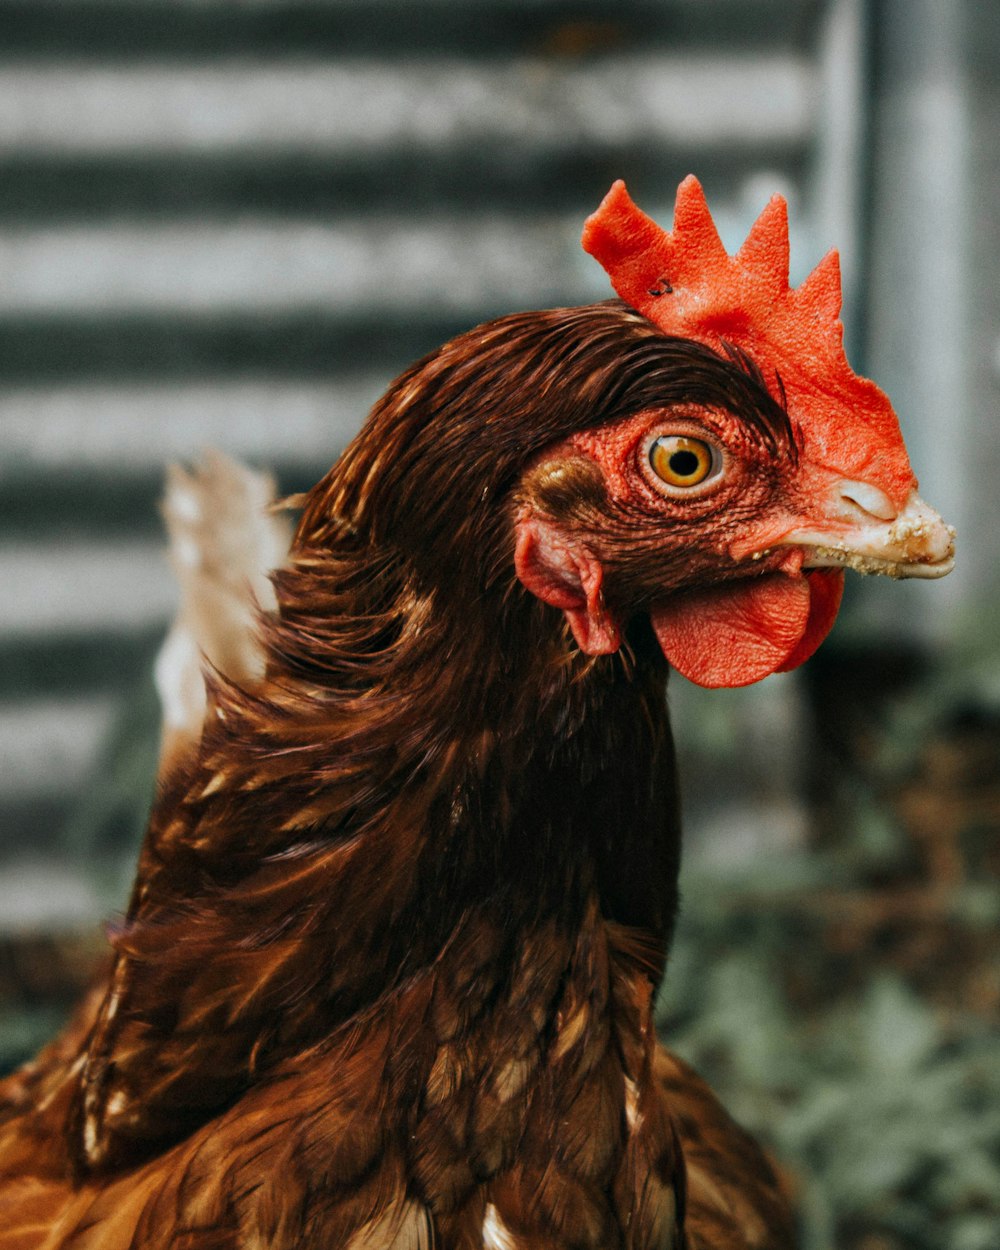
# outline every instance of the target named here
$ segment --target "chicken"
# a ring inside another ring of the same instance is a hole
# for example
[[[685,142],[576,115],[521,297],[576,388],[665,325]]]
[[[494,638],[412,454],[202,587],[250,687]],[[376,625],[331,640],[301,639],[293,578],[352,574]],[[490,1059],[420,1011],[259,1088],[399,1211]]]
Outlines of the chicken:
[[[722,249],[698,183],[688,178],[679,189],[673,233],[661,232],[616,185],[585,229],[584,244],[607,268],[621,300],[505,317],[460,336],[406,371],[375,406],[362,432],[305,501],[288,565],[274,574],[276,608],[260,617],[261,673],[207,675],[208,711],[199,744],[177,752],[154,807],[126,919],[113,934],[113,967],[67,1033],[0,1088],[0,1249],[347,1247],[351,1250],[785,1247],[795,1244],[794,1220],[772,1167],[693,1073],[657,1046],[651,1017],[675,922],[681,825],[664,688],[670,666],[706,685],[742,685],[804,661],[834,623],[844,566],[899,576],[938,577],[952,565],[952,533],[921,500],[888,399],[851,371],[841,350],[835,258],[790,292],[784,205],[773,199],[734,258]]]

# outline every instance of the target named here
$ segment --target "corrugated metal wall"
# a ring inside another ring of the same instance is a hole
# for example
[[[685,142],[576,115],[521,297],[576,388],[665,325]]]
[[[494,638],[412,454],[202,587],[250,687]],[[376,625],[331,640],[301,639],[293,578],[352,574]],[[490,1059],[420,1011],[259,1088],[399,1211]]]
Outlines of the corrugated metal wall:
[[[411,359],[456,331],[503,311],[605,297],[606,278],[578,247],[580,225],[615,177],[624,176],[643,207],[667,223],[678,179],[697,170],[731,248],[775,188],[793,199],[793,265],[800,277],[835,239],[851,253],[859,128],[858,4],[788,0],[231,0],[32,0],[0,4],[0,851],[9,858],[64,849],[82,822],[133,837],[143,803],[153,709],[146,674],[173,600],[155,507],[165,463],[212,445],[278,470],[283,487],[300,490],[326,468],[388,380]],[[30,893],[34,908],[67,916],[89,899],[9,873],[0,906],[10,921]]]

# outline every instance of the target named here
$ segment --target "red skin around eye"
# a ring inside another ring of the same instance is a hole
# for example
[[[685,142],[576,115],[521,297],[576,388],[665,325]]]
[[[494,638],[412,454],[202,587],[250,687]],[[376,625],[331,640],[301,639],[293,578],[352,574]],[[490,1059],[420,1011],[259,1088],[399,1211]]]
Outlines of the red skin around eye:
[[[790,555],[786,569],[761,575],[748,565],[747,577],[669,595],[650,611],[651,623],[666,656],[677,670],[697,684],[714,687],[748,685],[771,673],[795,668],[812,654],[835,623],[844,581],[840,570],[801,570],[801,559]],[[668,494],[658,493],[653,472],[644,472],[643,456],[647,445],[664,430],[720,442],[726,418],[711,414],[712,430],[694,420],[694,411],[678,416],[657,412],[641,413],[614,426],[581,433],[568,440],[567,450],[581,452],[599,464],[611,497],[643,509],[669,508],[739,490],[745,475],[740,474],[741,456],[725,450],[728,469],[716,483]],[[597,558],[579,542],[546,523],[522,523],[519,533],[518,572],[525,584],[547,602],[564,610],[579,645],[590,654],[602,654],[618,648],[621,626],[604,605],[601,590],[603,571]],[[724,508],[720,516],[706,516],[706,530],[714,523],[721,535],[728,529]],[[740,442],[739,430],[730,431],[730,442]]]

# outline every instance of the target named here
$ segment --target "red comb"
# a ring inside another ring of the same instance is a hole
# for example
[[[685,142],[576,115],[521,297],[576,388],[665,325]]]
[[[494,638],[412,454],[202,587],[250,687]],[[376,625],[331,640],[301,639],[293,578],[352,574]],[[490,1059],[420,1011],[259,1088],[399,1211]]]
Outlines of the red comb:
[[[881,484],[901,503],[914,482],[894,411],[886,396],[874,383],[853,373],[844,353],[839,315],[842,303],[838,254],[831,251],[797,289],[789,288],[787,207],[782,197],[774,196],[757,219],[741,249],[731,257],[722,244],[698,180],[689,175],[678,188],[672,232],[667,233],[633,203],[622,181],[616,182],[583,229],[583,247],[603,265],[620,297],[668,334],[698,340],[718,350],[724,341],[742,348],[755,360],[769,382],[779,373],[791,415],[815,453],[826,459],[826,449],[847,477],[870,473],[873,451],[878,451]]]
[[[677,191],[673,232],[665,232],[633,203],[622,181],[616,182],[583,229],[583,247],[605,267],[619,296],[668,333],[706,340],[747,336],[786,343],[807,334],[811,342],[822,336],[830,347],[840,348],[840,276],[837,252],[830,252],[798,290],[789,288],[789,247],[786,203],[780,195],[772,196],[735,257],[725,251],[698,180],[688,175]]]

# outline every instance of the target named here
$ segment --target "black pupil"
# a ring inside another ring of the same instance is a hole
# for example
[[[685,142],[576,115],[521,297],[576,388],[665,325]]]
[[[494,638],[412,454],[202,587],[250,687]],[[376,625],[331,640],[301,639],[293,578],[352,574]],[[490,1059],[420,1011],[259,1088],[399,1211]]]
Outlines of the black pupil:
[[[669,466],[672,472],[680,477],[692,476],[699,470],[700,464],[698,456],[690,450],[677,450],[669,457]]]

